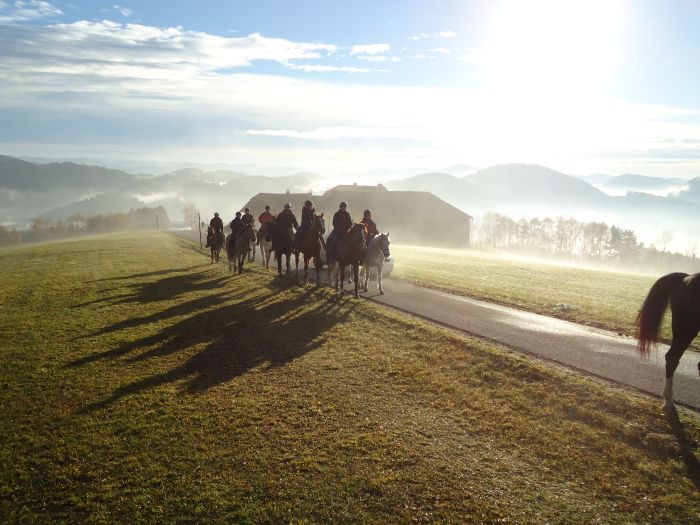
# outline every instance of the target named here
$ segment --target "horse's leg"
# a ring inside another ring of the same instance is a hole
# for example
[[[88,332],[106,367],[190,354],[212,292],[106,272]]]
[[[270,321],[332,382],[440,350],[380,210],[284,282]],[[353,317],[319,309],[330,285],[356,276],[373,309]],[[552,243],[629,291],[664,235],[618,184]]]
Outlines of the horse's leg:
[[[285,254],[286,258],[286,270],[287,274],[291,273],[291,250]]]
[[[308,283],[308,274],[309,262],[309,258],[305,252],[304,255],[304,283]]]
[[[316,281],[316,287],[320,287],[320,278],[321,266],[320,253],[314,257],[314,262],[317,276]]]
[[[665,356],[666,367],[665,384],[663,393],[664,401],[663,410],[675,410],[675,406],[673,400],[673,376],[681,357],[698,333],[698,327],[693,327],[689,318],[690,312],[685,309],[674,312],[672,308],[672,330],[673,336],[671,345]]]
[[[344,293],[344,284],[345,274],[344,269],[345,271],[345,266],[339,261],[338,260],[338,265],[340,277],[340,290],[339,290],[341,294]]]
[[[377,266],[378,278],[378,286],[380,295],[384,295],[384,292],[382,284],[382,276],[383,264],[383,260],[380,260],[380,261]]]
[[[359,297],[359,264],[360,263],[354,262],[352,266],[353,270],[353,277],[355,282],[354,285],[354,295],[355,297]]]
[[[282,253],[277,251],[275,251],[275,257],[277,261],[278,269],[278,275],[281,276],[282,274]]]

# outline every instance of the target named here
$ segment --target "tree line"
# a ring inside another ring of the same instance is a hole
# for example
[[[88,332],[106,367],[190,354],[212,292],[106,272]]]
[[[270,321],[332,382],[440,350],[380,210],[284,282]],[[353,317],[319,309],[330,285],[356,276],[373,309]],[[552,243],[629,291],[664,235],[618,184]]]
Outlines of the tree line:
[[[138,229],[146,229],[167,228],[170,222],[167,212],[162,206],[152,208],[146,207],[131,210],[125,213],[112,213],[87,216],[75,213],[64,221],[53,221],[40,218],[35,219],[27,229],[0,226],[0,246],[23,244],[69,238],[84,235]]]
[[[554,219],[548,217],[516,220],[501,214],[491,212],[485,214],[481,220],[474,224],[473,239],[472,245],[479,248],[501,250],[549,258],[558,258],[590,263],[617,266],[628,270],[653,271],[661,270],[686,271],[700,271],[700,260],[694,252],[683,254],[666,251],[666,244],[670,239],[668,234],[663,234],[661,250],[653,245],[647,246],[639,242],[633,230],[610,226],[604,222],[581,222],[574,218],[558,217]]]

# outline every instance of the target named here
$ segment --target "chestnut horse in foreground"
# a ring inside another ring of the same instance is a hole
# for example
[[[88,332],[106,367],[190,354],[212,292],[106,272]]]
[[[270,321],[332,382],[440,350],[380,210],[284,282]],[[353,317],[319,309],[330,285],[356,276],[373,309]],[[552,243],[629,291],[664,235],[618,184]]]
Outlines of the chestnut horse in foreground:
[[[321,256],[321,248],[326,245],[321,236],[325,233],[325,222],[323,218],[323,212],[319,215],[314,214],[313,222],[311,227],[299,241],[299,248],[294,251],[295,255],[296,269],[298,272],[299,264],[299,254],[302,253],[304,260],[304,282],[308,283],[308,275],[309,261],[313,258],[316,271],[316,286],[320,286],[320,273],[322,265]]]
[[[700,272],[692,275],[684,273],[671,273],[660,278],[652,286],[638,314],[636,322],[637,326],[638,350],[642,356],[647,357],[651,346],[657,341],[659,328],[669,302],[671,307],[672,335],[671,346],[665,355],[666,367],[666,376],[663,394],[664,400],[663,409],[672,411],[676,409],[673,400],[673,375],[683,354],[700,330]]]
[[[355,288],[353,293],[355,297],[359,297],[359,268],[361,260],[364,242],[364,225],[360,223],[353,225],[348,231],[343,234],[339,233],[334,241],[334,246],[327,250],[329,285],[331,281],[331,277],[335,272],[335,289],[338,290],[338,281],[340,277],[340,291],[342,294],[345,278],[345,272],[346,266],[352,265],[353,277]]]

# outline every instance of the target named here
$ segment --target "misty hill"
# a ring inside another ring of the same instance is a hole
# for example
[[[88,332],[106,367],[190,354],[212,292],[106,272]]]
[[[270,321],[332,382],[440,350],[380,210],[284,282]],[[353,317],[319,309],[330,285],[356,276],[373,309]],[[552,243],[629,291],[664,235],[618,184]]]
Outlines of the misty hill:
[[[697,177],[687,182],[685,188],[673,194],[672,196],[698,204],[700,204],[700,177]]]
[[[76,214],[87,216],[123,212],[140,208],[147,205],[134,197],[116,194],[103,194],[75,202],[68,205],[55,208],[39,215],[40,218],[51,220],[64,220],[69,217]]]
[[[605,192],[612,195],[623,195],[628,192],[643,192],[665,196],[672,192],[676,191],[688,181],[678,178],[670,178],[656,177],[629,173],[616,176],[601,174],[578,177],[591,184]]]
[[[61,220],[75,213],[94,213],[127,212],[134,207],[162,205],[171,217],[181,218],[183,205],[189,201],[201,208],[204,215],[216,209],[235,211],[253,195],[261,191],[308,191],[321,176],[311,173],[296,173],[282,177],[267,177],[226,170],[203,171],[197,168],[187,168],[161,175],[134,174],[119,170],[66,162],[34,163],[7,156],[0,156],[0,222],[26,223],[37,217]]]
[[[600,220],[637,231],[641,240],[648,244],[656,241],[663,231],[671,231],[676,239],[700,239],[700,179],[695,179],[688,186],[688,191],[678,193],[678,198],[668,198],[634,191],[623,196],[608,195],[580,178],[571,176],[537,165],[512,164],[494,166],[463,178],[458,178],[442,173],[427,173],[401,180],[385,183],[389,189],[429,191],[453,205],[470,214],[477,216],[489,211],[497,211],[512,217],[574,216],[582,220]]]

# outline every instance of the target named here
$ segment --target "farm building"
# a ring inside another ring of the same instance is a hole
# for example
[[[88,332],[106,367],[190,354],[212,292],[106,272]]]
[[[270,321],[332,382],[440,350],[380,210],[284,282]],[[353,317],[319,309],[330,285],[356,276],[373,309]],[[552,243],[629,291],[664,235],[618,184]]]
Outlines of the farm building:
[[[382,185],[370,186],[353,184],[337,186],[327,191],[322,195],[314,195],[310,192],[306,193],[260,193],[253,197],[245,206],[250,208],[255,217],[262,212],[266,204],[270,205],[273,213],[277,213],[283,209],[284,203],[290,202],[298,219],[304,202],[308,199],[313,201],[317,213],[323,212],[326,218],[328,232],[331,228],[330,222],[341,201],[347,201],[350,215],[357,221],[361,220],[364,209],[371,209],[380,231],[388,232],[396,243],[428,245],[450,247],[470,247],[470,230],[472,217],[429,192],[409,191],[390,191]]]

